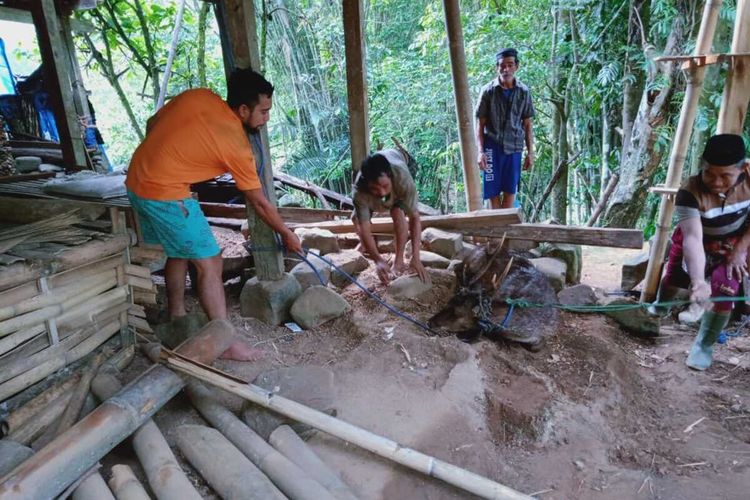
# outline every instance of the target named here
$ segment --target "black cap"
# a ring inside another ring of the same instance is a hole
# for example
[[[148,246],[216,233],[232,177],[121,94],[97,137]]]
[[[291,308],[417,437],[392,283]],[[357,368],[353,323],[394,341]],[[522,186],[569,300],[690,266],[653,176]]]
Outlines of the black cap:
[[[518,60],[518,51],[514,48],[504,48],[499,51],[496,55],[496,62],[499,63],[503,58],[508,57],[514,57],[517,62]]]
[[[710,137],[706,144],[702,157],[704,161],[710,165],[719,166],[733,166],[746,158],[744,141],[741,136],[734,134],[719,134]]]

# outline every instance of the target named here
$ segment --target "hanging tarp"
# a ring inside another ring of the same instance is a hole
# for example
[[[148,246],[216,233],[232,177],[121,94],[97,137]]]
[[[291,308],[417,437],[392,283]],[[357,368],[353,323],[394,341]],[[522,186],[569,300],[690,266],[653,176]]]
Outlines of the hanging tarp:
[[[10,64],[6,53],[4,41],[0,37],[0,95],[16,94],[15,78],[11,70]]]

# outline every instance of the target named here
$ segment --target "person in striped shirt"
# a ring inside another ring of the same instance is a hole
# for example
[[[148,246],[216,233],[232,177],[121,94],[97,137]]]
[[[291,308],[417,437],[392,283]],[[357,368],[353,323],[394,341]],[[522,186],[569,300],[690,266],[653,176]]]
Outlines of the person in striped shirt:
[[[727,301],[707,304],[709,297],[732,297],[737,295],[744,277],[748,275],[748,249],[750,245],[750,234],[748,216],[750,209],[750,179],[743,138],[734,134],[718,134],[708,140],[703,153],[700,173],[689,178],[676,194],[677,228],[674,232],[662,286],[690,288],[691,301],[708,306],[701,321],[699,332],[685,361],[689,367],[703,371],[711,365],[714,343],[728,322],[734,303]]]

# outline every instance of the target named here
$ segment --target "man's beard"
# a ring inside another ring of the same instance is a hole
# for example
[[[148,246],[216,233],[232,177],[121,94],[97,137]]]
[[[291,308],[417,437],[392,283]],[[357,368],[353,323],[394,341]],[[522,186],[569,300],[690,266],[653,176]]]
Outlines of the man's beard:
[[[248,125],[244,124],[243,123],[243,127],[246,133],[255,135],[259,134],[260,130],[260,127],[253,128]]]

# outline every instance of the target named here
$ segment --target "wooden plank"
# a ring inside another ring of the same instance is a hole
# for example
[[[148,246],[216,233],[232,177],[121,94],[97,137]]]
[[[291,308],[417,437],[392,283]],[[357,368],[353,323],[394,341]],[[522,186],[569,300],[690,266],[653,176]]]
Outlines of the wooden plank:
[[[352,211],[344,210],[320,209],[315,209],[292,207],[278,207],[279,213],[285,221],[302,222],[312,222],[328,220],[333,220],[337,217],[349,217]],[[200,206],[204,214],[208,217],[216,217],[234,219],[246,219],[245,205],[239,204],[233,204],[211,203],[201,202]]]
[[[485,228],[495,226],[505,226],[521,222],[518,209],[497,209],[495,210],[482,210],[465,213],[421,217],[422,228],[432,227],[455,231],[461,228]],[[297,224],[289,224],[292,228],[314,227],[329,230],[334,233],[350,233],[355,232],[352,220],[340,220],[315,223]],[[372,233],[393,233],[393,220],[389,217],[376,217],[371,220]]]
[[[349,119],[349,130],[351,149],[352,170],[357,173],[362,162],[367,156],[370,150],[367,87],[366,56],[364,37],[364,0],[343,0],[343,16],[346,68],[347,92]]]
[[[477,228],[460,228],[454,231],[469,235],[491,237],[501,237],[506,233],[508,239],[515,239],[540,242],[575,244],[620,248],[642,249],[643,245],[643,234],[641,230],[609,228],[599,228],[542,224],[528,224],[524,223],[501,227]]]
[[[28,24],[33,24],[32,14],[28,11],[10,7],[0,6],[0,20]],[[93,25],[87,21],[74,18],[72,18],[70,23],[72,31],[79,33],[92,33],[95,29]]]
[[[740,52],[738,53],[704,54],[702,55],[685,55],[663,56],[655,58],[654,62],[680,62],[682,70],[721,63],[728,61],[732,64],[735,59],[750,57],[750,52]]]
[[[662,195],[676,195],[679,190],[679,187],[669,187],[662,185],[656,185],[658,186],[653,186],[648,189],[649,192]]]
[[[0,177],[0,184],[12,183],[22,181],[30,180],[45,179],[50,178],[55,176],[55,172],[38,172],[40,173],[18,174],[19,175],[4,176]]]

